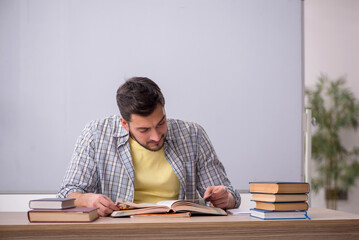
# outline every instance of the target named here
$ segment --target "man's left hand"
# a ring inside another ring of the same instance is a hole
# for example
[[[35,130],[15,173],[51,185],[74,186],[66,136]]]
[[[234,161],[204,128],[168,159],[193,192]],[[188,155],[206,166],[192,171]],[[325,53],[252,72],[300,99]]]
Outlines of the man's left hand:
[[[233,195],[229,192],[225,186],[208,186],[206,190],[204,195],[204,199],[205,198],[211,194],[213,194],[205,201],[209,201],[214,205],[212,206],[220,208],[225,209],[230,209],[234,207],[235,205],[235,200]]]

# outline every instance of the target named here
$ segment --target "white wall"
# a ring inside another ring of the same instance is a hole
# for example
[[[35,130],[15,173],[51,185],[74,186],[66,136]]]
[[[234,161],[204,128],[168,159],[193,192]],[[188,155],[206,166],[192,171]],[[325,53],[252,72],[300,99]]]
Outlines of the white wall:
[[[0,193],[51,193],[57,191],[70,161],[75,141],[86,122],[119,113],[114,99],[116,90],[126,77],[147,76],[159,83],[166,99],[166,112],[168,117],[197,122],[205,128],[235,188],[248,190],[250,181],[297,181],[301,179],[302,129],[301,117],[303,108],[302,93],[302,2],[298,0],[195,0],[135,0],[94,0],[90,1],[82,0],[0,0]]]
[[[347,80],[347,84],[355,94],[358,100],[359,96],[359,0],[306,0],[305,3],[305,64],[305,86],[313,86],[321,73],[325,73],[331,78],[335,79],[342,76],[346,76]],[[348,196],[348,200],[339,201],[338,210],[359,213],[359,181],[357,181],[357,186],[350,191]],[[343,132],[342,136],[344,144],[349,148],[355,145],[359,146],[359,132]],[[317,194],[312,194],[312,207],[325,207],[324,192]]]
[[[30,200],[44,198],[49,198],[56,197],[56,194],[0,194],[0,212],[22,212],[30,210],[28,204]]]

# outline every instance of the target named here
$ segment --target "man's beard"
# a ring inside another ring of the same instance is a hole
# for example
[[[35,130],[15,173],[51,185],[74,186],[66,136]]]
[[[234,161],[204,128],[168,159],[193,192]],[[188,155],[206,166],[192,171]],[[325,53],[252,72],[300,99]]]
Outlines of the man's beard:
[[[131,133],[131,131],[129,131],[131,137],[140,145],[146,149],[152,151],[156,152],[157,151],[161,150],[163,146],[165,141],[163,141],[161,146],[155,149],[152,149],[145,145],[139,142],[134,135],[134,134]],[[160,141],[164,140],[165,139],[165,135],[162,135],[160,139]],[[151,141],[149,142],[146,144],[151,143]]]

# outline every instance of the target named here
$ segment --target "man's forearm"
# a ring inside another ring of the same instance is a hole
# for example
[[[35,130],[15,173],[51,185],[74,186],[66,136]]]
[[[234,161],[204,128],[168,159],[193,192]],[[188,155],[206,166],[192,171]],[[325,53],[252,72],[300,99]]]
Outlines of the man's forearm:
[[[69,198],[75,198],[75,205],[78,207],[89,207],[88,205],[88,201],[85,200],[84,197],[85,194],[80,192],[74,192],[70,194],[66,197]]]
[[[232,193],[228,192],[229,196],[228,204],[227,209],[233,209],[236,203],[235,198]]]

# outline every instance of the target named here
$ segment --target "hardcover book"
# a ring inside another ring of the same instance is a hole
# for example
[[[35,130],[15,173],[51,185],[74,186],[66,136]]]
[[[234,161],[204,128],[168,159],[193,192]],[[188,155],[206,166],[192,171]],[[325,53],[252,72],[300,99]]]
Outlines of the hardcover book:
[[[271,193],[275,194],[280,193],[309,193],[310,189],[309,184],[304,182],[250,182],[250,192],[253,193]]]
[[[278,203],[260,202],[256,202],[256,208],[258,209],[276,211],[288,211],[303,210],[307,210],[308,208],[308,204],[305,202],[297,202],[281,203],[283,202]]]
[[[252,199],[253,201],[272,202],[300,202],[307,201],[308,199],[308,195],[306,194],[269,194],[257,193],[253,193],[252,195]]]
[[[306,211],[305,210],[299,211],[271,211],[258,209],[254,208],[255,209],[250,209],[250,216],[266,220],[283,219],[310,219],[308,216]]]
[[[128,202],[123,202],[119,199],[116,204],[120,206],[127,206],[119,211],[115,211],[110,215],[113,217],[123,217],[142,214],[170,213],[183,212],[189,212],[193,215],[213,215],[224,216],[228,214],[223,209],[207,206],[201,205],[190,201],[182,200],[175,200],[161,201],[156,204],[146,205],[148,204],[139,204]]]
[[[32,210],[28,211],[28,217],[29,221],[33,223],[40,222],[90,222],[96,220],[98,217],[97,208],[70,208],[68,209],[63,209],[59,210],[51,209],[40,209]]]
[[[41,198],[43,199],[39,199],[31,200],[29,202],[29,208],[34,209],[64,209],[71,208],[75,207],[74,201],[76,200],[73,198]]]

